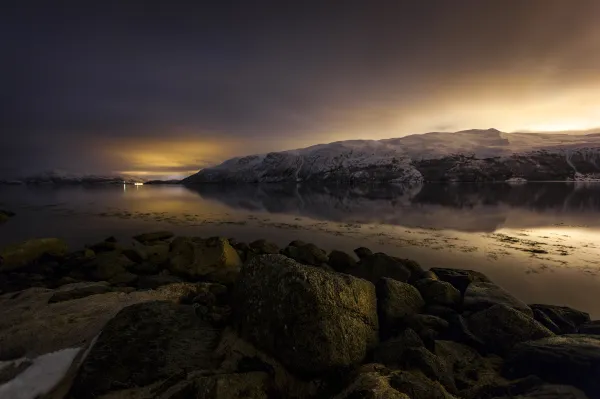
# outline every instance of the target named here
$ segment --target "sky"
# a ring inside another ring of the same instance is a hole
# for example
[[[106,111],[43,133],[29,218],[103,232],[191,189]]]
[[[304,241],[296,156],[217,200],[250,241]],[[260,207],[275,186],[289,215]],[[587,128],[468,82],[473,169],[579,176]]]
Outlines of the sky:
[[[424,132],[495,128],[505,132],[586,130],[600,127],[600,0],[528,0],[310,1],[171,1],[167,2],[113,1],[84,2],[9,0],[0,5],[0,176],[14,176],[56,169],[81,173],[122,173],[151,178],[181,177],[234,156],[290,149],[347,139],[382,139]]]

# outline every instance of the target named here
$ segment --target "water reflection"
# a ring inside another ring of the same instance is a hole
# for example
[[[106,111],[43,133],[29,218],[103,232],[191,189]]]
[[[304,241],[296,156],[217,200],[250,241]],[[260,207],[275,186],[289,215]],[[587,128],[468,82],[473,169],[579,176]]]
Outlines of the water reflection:
[[[500,184],[428,184],[416,187],[390,186],[326,186],[304,185],[205,185],[187,188],[206,199],[214,200],[233,208],[254,212],[259,211],[303,216],[324,220],[352,223],[374,223],[475,232],[490,232],[502,228],[521,228],[554,226],[595,227],[600,225],[597,215],[600,210],[600,184],[588,183],[531,183],[518,185]]]

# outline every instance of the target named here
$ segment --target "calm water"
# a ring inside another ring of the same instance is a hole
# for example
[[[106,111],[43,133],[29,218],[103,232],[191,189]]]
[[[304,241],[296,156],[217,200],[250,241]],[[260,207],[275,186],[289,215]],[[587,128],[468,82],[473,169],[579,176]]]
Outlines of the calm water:
[[[335,248],[350,251],[359,246],[417,260],[425,267],[438,266],[471,268],[482,271],[526,302],[565,304],[588,311],[596,318],[600,318],[600,184],[537,183],[524,185],[486,184],[427,185],[415,188],[385,187],[233,186],[225,187],[212,185],[191,189],[180,186],[34,187],[0,186],[0,207],[15,211],[18,215],[0,227],[0,245],[34,237],[54,236],[64,238],[75,248],[115,235],[124,241],[136,233],[158,229],[168,229],[180,234],[203,236],[222,235],[244,241],[266,238],[283,246],[293,239],[311,241],[328,250]]]

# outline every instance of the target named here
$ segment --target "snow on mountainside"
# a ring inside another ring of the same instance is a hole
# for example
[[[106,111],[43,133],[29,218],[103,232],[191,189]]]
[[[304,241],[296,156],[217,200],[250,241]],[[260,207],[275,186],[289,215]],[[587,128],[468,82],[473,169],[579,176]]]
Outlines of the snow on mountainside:
[[[381,182],[393,182],[414,183],[425,181],[504,181],[510,179],[543,180],[570,180],[600,176],[600,134],[578,135],[527,133],[504,133],[494,129],[484,130],[470,130],[453,133],[442,133],[436,132],[382,140],[350,140],[318,145],[302,149],[249,156],[231,159],[215,167],[204,169],[182,181],[188,184],[212,182],[290,182],[294,181]]]

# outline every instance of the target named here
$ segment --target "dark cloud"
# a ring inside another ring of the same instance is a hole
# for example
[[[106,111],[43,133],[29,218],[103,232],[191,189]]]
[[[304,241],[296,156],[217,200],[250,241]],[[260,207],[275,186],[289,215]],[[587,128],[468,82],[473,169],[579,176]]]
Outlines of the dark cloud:
[[[593,0],[565,1],[561,0],[419,1],[323,1],[291,2],[116,2],[78,3],[21,1],[0,11],[0,44],[4,62],[0,66],[2,133],[0,145],[12,153],[0,159],[2,171],[31,170],[57,167],[86,170],[110,170],[145,167],[110,156],[116,145],[133,150],[142,142],[161,143],[152,151],[159,152],[170,139],[182,145],[210,143],[215,152],[192,157],[183,147],[169,151],[177,163],[187,167],[193,162],[215,161],[249,151],[273,150],[346,138],[383,138],[430,130],[493,126],[506,130],[545,128],[556,130],[585,128],[595,109],[589,94],[600,85],[597,71],[600,67],[600,2]]]

